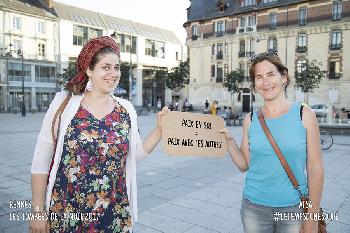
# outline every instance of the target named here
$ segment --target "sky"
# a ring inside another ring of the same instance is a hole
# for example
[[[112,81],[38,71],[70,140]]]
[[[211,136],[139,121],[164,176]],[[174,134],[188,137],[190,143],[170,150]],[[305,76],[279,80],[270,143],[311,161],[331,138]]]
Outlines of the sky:
[[[125,19],[169,30],[174,32],[183,45],[185,44],[186,36],[186,32],[183,26],[187,19],[187,13],[186,9],[190,6],[190,0],[97,0],[54,0],[54,1],[63,3],[69,5],[77,6],[86,9]]]

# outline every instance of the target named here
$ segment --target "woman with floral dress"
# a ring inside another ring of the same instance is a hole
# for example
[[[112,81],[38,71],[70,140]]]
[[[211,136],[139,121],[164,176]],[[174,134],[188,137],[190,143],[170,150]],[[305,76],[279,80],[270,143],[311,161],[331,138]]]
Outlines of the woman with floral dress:
[[[116,97],[111,94],[119,83],[120,75],[120,54],[118,46],[110,37],[105,36],[89,40],[80,53],[77,62],[78,73],[66,86],[67,92],[61,92],[57,93],[45,116],[35,150],[32,166],[32,206],[35,213],[48,214],[46,219],[36,219],[30,222],[30,233],[43,232],[131,232],[133,224],[137,219],[136,161],[140,160],[153,150],[160,140],[163,116],[169,111],[165,106],[157,115],[157,126],[142,143],[138,130],[136,111],[130,102]],[[52,121],[57,110],[62,103],[67,100],[67,96],[71,96],[62,114],[59,126],[53,125],[58,128],[56,147],[50,132]]]

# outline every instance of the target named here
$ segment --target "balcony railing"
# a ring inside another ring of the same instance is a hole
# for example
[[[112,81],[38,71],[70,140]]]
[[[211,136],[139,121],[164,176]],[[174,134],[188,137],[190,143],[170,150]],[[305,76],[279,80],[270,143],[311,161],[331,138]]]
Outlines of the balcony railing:
[[[231,30],[221,31],[215,32],[203,33],[203,39],[207,39],[215,37],[222,37],[227,35],[234,34],[236,33],[236,29],[229,29]]]
[[[298,53],[306,53],[308,49],[307,50],[307,46],[297,46],[296,51]]]
[[[241,34],[253,32],[256,32],[256,25],[252,25],[254,26],[239,27],[237,29],[237,34]]]
[[[213,37],[214,35],[214,33],[212,32],[208,33],[203,33],[203,39],[207,39]]]
[[[329,49],[332,50],[340,50],[342,48],[342,44],[330,44]]]
[[[328,14],[318,15],[314,17],[307,17],[306,21],[305,21],[308,25],[312,23],[320,23],[320,22],[333,20],[333,17],[339,17],[343,18],[350,17],[350,12],[342,12],[340,15],[340,13],[335,16],[332,14]],[[280,21],[282,20],[277,21],[277,23],[276,28],[271,27],[270,29],[270,23],[262,24],[257,24],[257,30],[269,30],[275,29],[280,27],[293,26],[298,26],[300,21],[299,19],[288,19],[288,21]]]
[[[306,24],[306,18],[302,18],[304,19],[299,19],[299,26],[305,26]]]
[[[216,36],[219,37],[221,37],[225,35],[225,32],[223,31],[218,31],[217,33],[216,31]]]
[[[245,51],[239,51],[238,56],[239,58],[244,57],[245,57]]]
[[[330,73],[329,75],[329,79],[340,79],[340,74],[336,73]]]
[[[275,30],[277,28],[277,24],[269,24],[268,28],[271,30]]]
[[[246,52],[246,57],[253,57],[255,54],[255,52],[251,51],[250,52]]]
[[[342,13],[334,13],[336,14],[332,14],[332,20],[334,21],[341,20],[342,16]]]
[[[216,59],[218,60],[223,59],[223,54],[224,53],[220,52],[216,55]]]

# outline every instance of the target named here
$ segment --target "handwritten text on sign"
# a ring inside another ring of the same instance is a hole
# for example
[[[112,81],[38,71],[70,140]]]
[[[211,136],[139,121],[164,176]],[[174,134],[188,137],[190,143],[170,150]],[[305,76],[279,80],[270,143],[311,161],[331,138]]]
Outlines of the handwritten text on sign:
[[[227,149],[226,141],[224,134],[221,134],[217,131],[224,128],[224,123],[222,118],[218,116],[200,114],[184,112],[169,112],[166,116],[163,123],[163,133],[162,131],[163,146],[165,153],[172,155],[186,156],[197,156],[216,157],[223,156]]]

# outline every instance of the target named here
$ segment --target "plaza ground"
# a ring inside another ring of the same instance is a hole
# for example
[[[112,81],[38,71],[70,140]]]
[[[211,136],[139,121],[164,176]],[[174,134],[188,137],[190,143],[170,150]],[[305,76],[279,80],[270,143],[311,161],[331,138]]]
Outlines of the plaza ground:
[[[179,157],[169,156],[163,153],[159,145],[152,154],[138,164],[137,169],[139,216],[138,222],[134,227],[134,233],[212,233],[243,233],[240,217],[240,206],[244,176],[235,166],[228,155],[220,159],[197,157]],[[18,220],[10,221],[10,213],[17,212],[21,213],[30,211],[24,208],[16,209],[10,209],[10,200],[31,200],[30,173],[30,168],[35,144],[44,114],[39,113],[35,114],[29,114],[24,118],[17,114],[0,114],[0,232],[13,233],[28,232],[28,221]],[[336,212],[339,217],[337,221],[328,222],[329,233],[350,233],[350,136],[334,136],[335,143],[331,149],[323,152],[323,158],[325,169],[325,177],[324,190],[321,204],[325,212]],[[145,137],[155,126],[155,115],[151,114],[147,116],[140,116],[138,121],[141,135]],[[229,127],[236,139],[240,142],[242,129],[240,126]]]

